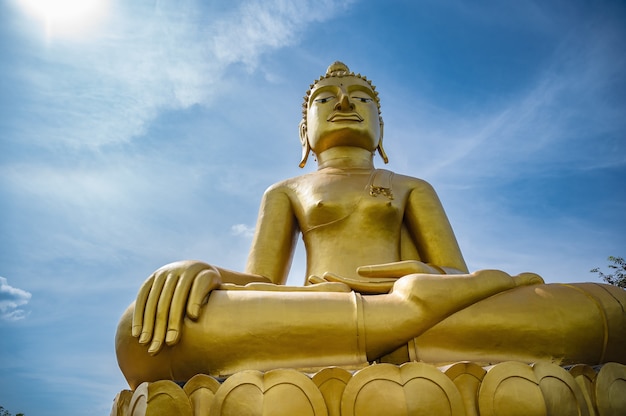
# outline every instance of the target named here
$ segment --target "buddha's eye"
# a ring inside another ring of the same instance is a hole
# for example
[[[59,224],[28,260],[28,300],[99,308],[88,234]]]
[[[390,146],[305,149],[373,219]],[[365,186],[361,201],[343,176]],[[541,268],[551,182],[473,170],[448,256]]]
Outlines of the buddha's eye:
[[[327,96],[329,97],[324,97],[315,99],[314,101],[317,103],[322,103],[320,104],[326,103],[333,99],[335,97],[333,96]]]
[[[363,103],[368,103],[373,101],[373,99],[368,97],[353,97],[353,99],[359,101]]]

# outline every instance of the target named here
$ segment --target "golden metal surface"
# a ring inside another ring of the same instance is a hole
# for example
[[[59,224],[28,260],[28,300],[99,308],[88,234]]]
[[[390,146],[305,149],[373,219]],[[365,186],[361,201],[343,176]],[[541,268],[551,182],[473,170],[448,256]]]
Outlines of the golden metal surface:
[[[468,416],[519,415],[529,416],[552,415],[602,416],[626,414],[625,389],[626,365],[609,363],[595,369],[588,366],[578,365],[569,370],[545,361],[530,365],[517,362],[505,362],[483,368],[471,362],[461,362],[440,368],[424,363],[406,363],[399,366],[388,364],[374,364],[355,372],[336,367],[325,368],[313,375],[299,372],[292,369],[272,370],[266,373],[248,370],[235,374],[222,382],[204,374],[195,376],[182,388],[170,381],[144,383],[133,392],[126,390],[119,394],[113,406],[111,416],[135,416],[185,414],[218,416],[233,415],[263,416],[292,415],[362,416],[383,414],[391,416],[436,415]],[[590,385],[582,387],[576,378],[585,377]]]
[[[462,397],[455,385],[446,375],[434,367],[423,363],[412,362],[398,366],[387,364],[381,364],[368,367],[356,373],[347,384],[342,397],[341,415],[349,416],[410,415],[430,414],[443,416],[447,415],[452,416],[461,414],[465,411]]]
[[[514,276],[493,269],[469,273],[448,220],[434,189],[426,181],[374,168],[374,152],[387,159],[382,146],[383,127],[378,96],[370,81],[337,62],[307,91],[300,131],[304,163],[312,151],[318,163],[317,171],[273,184],[264,194],[245,272],[235,272],[197,261],[183,261],[165,265],[148,278],[120,322],[115,340],[119,366],[133,390],[146,381],[170,380],[185,381],[198,374],[227,375],[247,370],[267,371],[280,368],[321,368],[329,366],[361,367],[377,359],[397,364],[414,359],[439,364],[470,360],[483,364],[507,361],[599,364],[610,361],[626,363],[626,290],[598,284],[544,285],[540,277],[530,273]],[[306,280],[310,286],[296,290],[281,286],[286,282],[298,234],[302,235],[307,253]],[[540,383],[520,384],[531,395],[542,395]]]
[[[181,416],[193,416],[193,410],[189,398],[181,388],[174,382],[167,380],[163,380],[152,383],[143,383],[136,388],[132,396],[128,409],[129,415],[156,416],[170,416],[174,415]]]
[[[190,400],[193,410],[193,415],[206,415],[210,414],[210,409],[216,394],[221,385],[215,378],[202,374],[197,374],[185,383],[183,390]]]
[[[478,391],[486,372],[483,368],[474,363],[468,362],[459,362],[442,369],[445,373],[453,382],[459,391],[463,400],[466,416],[479,416],[478,404],[476,400],[478,396]]]
[[[294,415],[311,416],[328,416],[327,408],[322,394],[313,381],[305,375],[292,369],[278,369],[264,373],[249,370],[238,373],[227,379],[217,391],[209,413],[213,415],[233,416],[250,415],[277,416],[290,416]]]
[[[346,387],[352,376],[352,374],[343,368],[335,367],[329,367],[320,371],[313,376],[312,379],[324,397],[329,416],[341,416],[341,401]]]
[[[601,368],[595,380],[595,399],[599,415],[622,415],[626,414],[626,366],[615,363],[608,363]]]

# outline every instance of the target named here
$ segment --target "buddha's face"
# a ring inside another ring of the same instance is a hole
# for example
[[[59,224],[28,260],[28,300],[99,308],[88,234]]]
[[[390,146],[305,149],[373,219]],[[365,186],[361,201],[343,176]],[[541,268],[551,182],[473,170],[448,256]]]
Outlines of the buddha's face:
[[[306,131],[301,133],[307,135],[312,150],[317,154],[334,146],[356,146],[374,152],[378,146],[381,138],[381,132],[380,119],[374,93],[368,83],[357,77],[351,76],[344,77],[332,77],[321,80],[315,86],[310,95],[306,119]]]

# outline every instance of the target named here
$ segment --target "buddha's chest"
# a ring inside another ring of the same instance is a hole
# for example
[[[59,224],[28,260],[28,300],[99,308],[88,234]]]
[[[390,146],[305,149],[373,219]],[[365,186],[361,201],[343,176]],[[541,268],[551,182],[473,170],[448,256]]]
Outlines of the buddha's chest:
[[[342,176],[324,178],[309,185],[305,192],[297,192],[298,206],[296,210],[301,228],[303,232],[316,228],[337,223],[354,223],[356,227],[377,224],[382,227],[394,227],[402,221],[404,206],[404,195],[394,195],[390,186],[389,192],[381,192],[372,186],[371,177],[365,176],[360,177]],[[351,219],[356,221],[346,221]]]

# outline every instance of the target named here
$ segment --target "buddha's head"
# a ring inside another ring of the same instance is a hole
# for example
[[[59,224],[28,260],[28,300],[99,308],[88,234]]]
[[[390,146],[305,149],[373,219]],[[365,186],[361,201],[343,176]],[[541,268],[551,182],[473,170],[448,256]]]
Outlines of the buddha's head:
[[[318,154],[332,147],[339,146],[354,146],[363,148],[372,152],[378,151],[386,164],[388,159],[382,146],[383,130],[383,122],[380,112],[380,103],[378,95],[374,86],[366,77],[351,72],[345,64],[337,61],[329,66],[325,75],[316,80],[311,86],[304,97],[303,108],[303,118],[300,124],[300,138],[303,149],[300,167],[304,167],[311,151]]]

